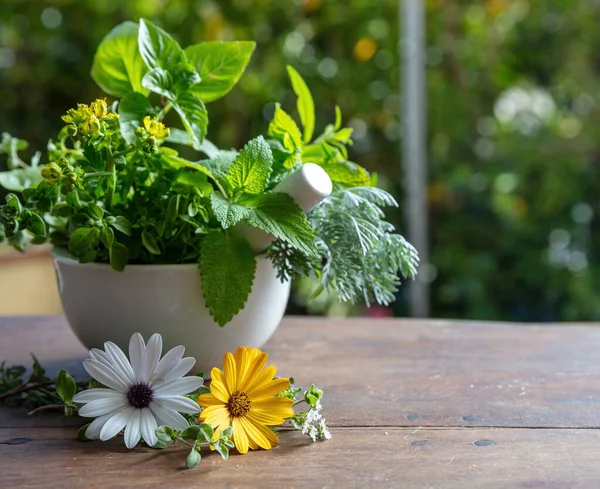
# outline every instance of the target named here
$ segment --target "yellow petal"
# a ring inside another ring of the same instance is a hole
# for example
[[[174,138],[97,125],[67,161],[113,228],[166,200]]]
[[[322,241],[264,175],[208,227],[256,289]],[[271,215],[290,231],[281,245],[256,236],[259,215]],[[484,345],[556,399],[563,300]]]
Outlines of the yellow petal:
[[[240,377],[240,381],[238,385],[239,390],[244,392],[248,392],[248,389],[264,367],[268,359],[268,355],[258,349],[254,349],[251,353],[252,358],[250,362],[250,366],[246,374],[242,380]]]
[[[284,423],[285,419],[290,416],[281,416],[267,411],[261,410],[252,409],[246,416],[256,424],[262,424],[268,426],[276,426]]]
[[[249,446],[249,442],[247,434],[239,418],[233,418],[232,423],[233,431],[232,435],[234,443],[236,448],[240,454],[246,454],[248,450]]]
[[[223,361],[223,365],[225,384],[228,391],[230,395],[237,391],[236,364],[234,356],[229,352],[224,355]]]
[[[211,379],[210,388],[212,393],[219,399],[223,402],[228,403],[231,394],[228,390],[223,378],[222,372],[216,367],[211,370]]]
[[[214,431],[213,434],[212,440],[214,441],[220,438],[220,435],[222,431],[224,431],[231,426],[231,417],[228,416],[228,417],[223,420],[218,426],[214,425],[213,426]]]
[[[289,387],[290,383],[289,379],[285,378],[279,378],[281,379],[276,379],[269,382],[258,385],[247,393],[251,400],[257,400],[266,398],[274,396],[280,393]]]
[[[198,397],[198,403],[201,407],[205,408],[209,406],[216,405],[224,405],[224,402],[219,399],[211,393],[206,393]]]
[[[251,392],[252,391],[262,384],[272,381],[276,374],[276,368],[273,366],[269,366],[257,374],[250,380],[246,386],[247,392]]]
[[[215,406],[211,406],[204,409],[200,415],[200,420],[208,423],[212,425],[214,429],[222,423],[225,419],[229,418],[230,414],[226,406],[222,405]]]
[[[279,416],[283,418],[287,418],[293,416],[293,411],[292,407],[293,403],[292,399],[274,397],[273,398],[265,399],[252,402],[252,406],[251,408],[252,412],[256,412],[260,411],[275,416]]]
[[[241,417],[240,421],[249,437],[253,441],[262,448],[268,450],[278,443],[278,440],[276,436],[270,436],[267,431],[273,435],[275,434],[271,430],[260,424],[256,424],[246,417]]]

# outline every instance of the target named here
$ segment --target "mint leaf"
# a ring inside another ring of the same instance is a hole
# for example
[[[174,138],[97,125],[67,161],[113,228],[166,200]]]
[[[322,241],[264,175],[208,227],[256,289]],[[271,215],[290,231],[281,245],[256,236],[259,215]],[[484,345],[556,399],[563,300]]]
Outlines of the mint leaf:
[[[161,253],[159,246],[154,236],[146,231],[142,231],[142,242],[145,248],[152,254],[156,255],[160,255]]]
[[[210,196],[212,210],[224,229],[226,229],[236,224],[249,215],[250,208],[244,205],[238,204],[225,198],[220,192],[214,191]]]
[[[243,308],[251,291],[255,273],[256,263],[253,251],[246,240],[229,236],[223,233],[216,232],[207,235],[202,242],[200,260],[200,272],[204,297],[211,315],[220,326],[224,326],[228,322]]]
[[[371,177],[367,171],[355,163],[348,161],[340,161],[342,162],[326,163],[320,165],[327,173],[333,182],[339,183],[347,187],[367,187],[371,186]]]
[[[271,170],[273,161],[273,157],[269,146],[261,135],[246,144],[229,169],[228,174],[228,179],[231,185],[234,190],[241,191],[252,194],[256,194],[260,193],[265,189]]]
[[[295,163],[302,149],[302,136],[300,130],[293,119],[277,103],[273,119],[270,123],[268,129],[268,136],[279,141],[282,145],[291,155],[284,161],[284,168],[291,168]]]
[[[134,144],[136,141],[135,131],[139,126],[141,121],[151,108],[150,101],[143,95],[136,92],[130,92],[121,99],[118,107],[119,117],[119,121],[121,132],[125,140],[130,144]]]
[[[39,167],[29,167],[25,168],[21,168],[0,172],[0,186],[10,191],[22,192],[26,188],[31,187],[42,181]]]
[[[145,63],[150,69],[159,67],[167,69],[174,68],[180,64],[187,62],[184,52],[179,45],[167,32],[145,19],[141,19],[140,22],[138,38],[139,51]]]
[[[287,69],[292,85],[294,91],[298,98],[297,101],[297,107],[304,129],[304,143],[309,143],[313,135],[315,122],[315,110],[313,98],[306,84],[300,75],[292,66],[288,65]]]
[[[201,150],[203,140],[206,134],[208,123],[208,115],[204,103],[191,92],[187,91],[177,94],[176,100],[170,100],[173,107],[179,115],[186,130],[192,139],[193,147],[198,150]]]
[[[174,99],[175,95],[172,89],[173,83],[173,79],[169,71],[157,66],[146,73],[142,80],[142,85],[153,92],[166,97],[169,99]]]
[[[91,72],[91,76],[101,89],[107,93],[115,96],[121,97],[132,91],[148,94],[141,83],[143,77],[147,69],[138,49],[138,24],[128,21],[117,26],[108,33],[101,42],[96,51]]]
[[[245,204],[251,207],[251,211],[245,221],[252,226],[259,228],[281,240],[286,242],[305,254],[311,256],[316,256],[317,252],[313,232],[302,210],[288,194],[273,192],[254,197],[250,197],[242,199]]]
[[[185,53],[189,61],[200,74],[201,81],[192,87],[193,92],[205,102],[209,102],[219,99],[229,92],[238,81],[245,69],[255,48],[255,43],[247,41],[235,42],[227,42],[216,41],[212,42],[206,42],[187,47]]]

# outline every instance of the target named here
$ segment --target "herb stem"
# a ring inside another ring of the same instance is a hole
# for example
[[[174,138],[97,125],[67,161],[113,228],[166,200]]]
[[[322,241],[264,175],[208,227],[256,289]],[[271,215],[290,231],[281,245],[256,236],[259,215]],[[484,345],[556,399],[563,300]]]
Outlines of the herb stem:
[[[89,178],[106,176],[110,176],[112,174],[110,173],[105,171],[103,172],[93,172],[84,174],[84,178]]]
[[[49,404],[47,405],[43,405],[29,412],[28,415],[33,415],[43,411],[54,410],[61,410],[65,409],[63,404]]]
[[[158,121],[162,121],[166,115],[172,107],[172,106],[168,101],[165,105],[157,115],[157,117],[156,117]]]
[[[112,206],[112,200],[113,200],[116,182],[116,177],[114,157],[110,148],[107,148],[106,171],[111,176],[105,198],[105,209],[109,210]]]
[[[4,393],[0,394],[0,401],[20,394],[26,392],[55,384],[54,380],[49,381],[40,382],[23,385],[10,390]]]
[[[132,152],[136,150],[135,146],[126,150],[119,152],[113,154],[113,158],[120,157],[118,156],[123,156]]]

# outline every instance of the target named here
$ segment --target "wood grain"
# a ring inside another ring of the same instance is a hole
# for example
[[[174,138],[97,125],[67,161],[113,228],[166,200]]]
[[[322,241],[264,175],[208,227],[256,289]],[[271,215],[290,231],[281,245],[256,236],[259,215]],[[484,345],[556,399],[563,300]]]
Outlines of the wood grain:
[[[287,317],[266,348],[280,375],[293,375],[301,385],[314,381],[326,391],[324,413],[335,437],[331,441],[313,444],[299,433],[285,432],[280,435],[280,446],[270,452],[255,452],[225,461],[208,452],[197,470],[183,470],[184,450],[170,449],[166,454],[139,447],[129,453],[119,439],[106,443],[81,443],[74,439],[76,420],[63,420],[52,414],[31,417],[21,410],[0,408],[0,487],[180,487],[203,484],[218,487],[353,487],[518,488],[600,488],[600,430],[595,429],[600,423],[600,328],[592,324],[536,325],[443,321],[371,320],[363,318],[339,321]],[[72,335],[63,317],[0,318],[0,358],[13,363],[26,363],[31,350],[53,374],[65,366],[82,377],[80,362],[87,352]]]

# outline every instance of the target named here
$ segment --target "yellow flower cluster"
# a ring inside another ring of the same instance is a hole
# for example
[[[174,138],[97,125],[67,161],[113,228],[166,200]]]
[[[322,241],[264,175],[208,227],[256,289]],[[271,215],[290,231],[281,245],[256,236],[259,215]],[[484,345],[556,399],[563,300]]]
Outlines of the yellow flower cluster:
[[[109,113],[106,99],[97,99],[89,105],[83,104],[78,104],[77,109],[69,109],[66,115],[62,116],[63,121],[74,126],[71,135],[74,135],[78,132],[84,135],[89,135],[97,133],[101,129],[100,120],[107,119],[117,118],[118,114]]]
[[[147,115],[143,120],[144,126],[148,134],[157,138],[162,139],[170,135],[170,131],[168,127],[167,129],[163,123],[152,118]]]

